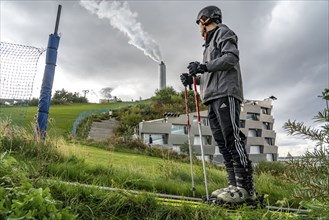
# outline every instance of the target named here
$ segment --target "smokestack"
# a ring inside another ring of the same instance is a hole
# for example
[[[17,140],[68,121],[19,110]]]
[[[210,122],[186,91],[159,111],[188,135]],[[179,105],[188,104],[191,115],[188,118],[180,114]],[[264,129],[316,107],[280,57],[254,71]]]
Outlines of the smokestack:
[[[166,86],[166,67],[163,61],[161,61],[161,63],[159,65],[159,90],[164,89]]]

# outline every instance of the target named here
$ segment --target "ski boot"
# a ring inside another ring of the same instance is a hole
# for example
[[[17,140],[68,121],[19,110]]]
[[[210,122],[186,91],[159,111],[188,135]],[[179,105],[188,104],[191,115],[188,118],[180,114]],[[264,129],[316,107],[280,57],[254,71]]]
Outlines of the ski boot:
[[[220,204],[225,204],[234,205],[246,203],[247,204],[254,205],[257,200],[252,173],[252,168],[250,163],[246,168],[244,167],[235,167],[234,169],[236,181],[236,187],[232,187],[217,195],[217,203]]]
[[[217,203],[220,204],[232,204],[230,205],[239,204],[244,204],[242,203],[253,204],[256,200],[256,193],[253,191],[248,191],[244,188],[237,187],[233,187],[228,190],[223,192],[217,196]]]
[[[206,196],[203,197],[203,201],[207,203],[216,203],[217,199],[217,196],[222,193],[228,191],[234,187],[236,186],[236,181],[235,177],[234,168],[232,167],[226,167],[227,173],[227,177],[229,186],[225,188],[221,188],[214,191],[211,194],[208,198],[208,202]]]
[[[218,195],[222,193],[231,189],[232,187],[236,186],[236,179],[234,169],[233,167],[226,167],[228,183],[229,183],[229,186],[225,188],[218,189],[214,191],[211,193],[211,197],[216,197],[216,199]]]

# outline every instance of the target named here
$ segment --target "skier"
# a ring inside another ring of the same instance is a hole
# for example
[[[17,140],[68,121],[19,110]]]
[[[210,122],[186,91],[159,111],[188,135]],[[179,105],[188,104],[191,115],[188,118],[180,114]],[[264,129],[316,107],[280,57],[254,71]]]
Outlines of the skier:
[[[208,106],[208,117],[213,136],[219,147],[220,152],[223,156],[228,176],[229,186],[212,192],[211,197],[216,198],[219,202],[235,204],[247,202],[254,202],[256,198],[253,176],[253,171],[251,162],[248,157],[245,147],[244,141],[246,138],[240,130],[240,106],[243,100],[243,94],[242,81],[239,63],[239,52],[237,44],[238,39],[235,33],[222,23],[222,14],[220,9],[215,6],[209,6],[204,8],[198,13],[196,23],[199,25],[201,34],[205,42],[204,46],[203,63],[195,61],[188,64],[189,74],[182,74],[180,77],[184,87],[193,83],[193,76],[196,76],[196,82],[200,87],[200,92],[203,103]]]

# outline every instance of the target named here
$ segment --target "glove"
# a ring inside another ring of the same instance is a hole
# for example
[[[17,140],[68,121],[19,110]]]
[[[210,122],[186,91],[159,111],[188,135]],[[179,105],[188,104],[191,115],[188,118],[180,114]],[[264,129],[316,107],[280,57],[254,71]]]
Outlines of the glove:
[[[192,75],[191,75],[187,73],[182,73],[184,74],[180,75],[180,78],[182,83],[185,87],[189,85],[189,86],[193,84],[193,80]]]
[[[194,62],[189,63],[188,67],[187,67],[189,70],[189,74],[194,75],[196,75],[198,73],[203,73],[208,71],[206,65],[204,64],[200,64],[200,63],[196,61]]]

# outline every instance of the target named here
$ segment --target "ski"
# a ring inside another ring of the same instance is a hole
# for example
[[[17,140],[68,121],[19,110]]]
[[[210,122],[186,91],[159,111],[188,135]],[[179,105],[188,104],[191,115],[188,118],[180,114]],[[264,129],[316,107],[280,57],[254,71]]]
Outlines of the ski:
[[[264,199],[264,195],[262,194],[258,196],[254,204],[245,204],[245,203],[233,205],[234,204],[222,204],[215,199],[216,198],[209,197],[206,199],[207,197],[200,198],[184,196],[175,195],[159,193],[154,193],[142,191],[134,190],[130,190],[101,186],[84,184],[76,182],[69,182],[57,180],[46,179],[42,181],[52,184],[61,184],[74,186],[79,187],[93,188],[99,190],[128,193],[139,195],[148,195],[152,196],[157,197],[159,202],[170,205],[174,206],[187,205],[196,206],[205,205],[209,205],[221,207],[231,209],[236,209],[245,205],[246,205],[252,208],[260,208],[265,209],[269,211],[281,212],[296,213],[301,215],[309,213],[309,211],[305,209],[300,209],[292,208],[280,207],[265,205]]]

